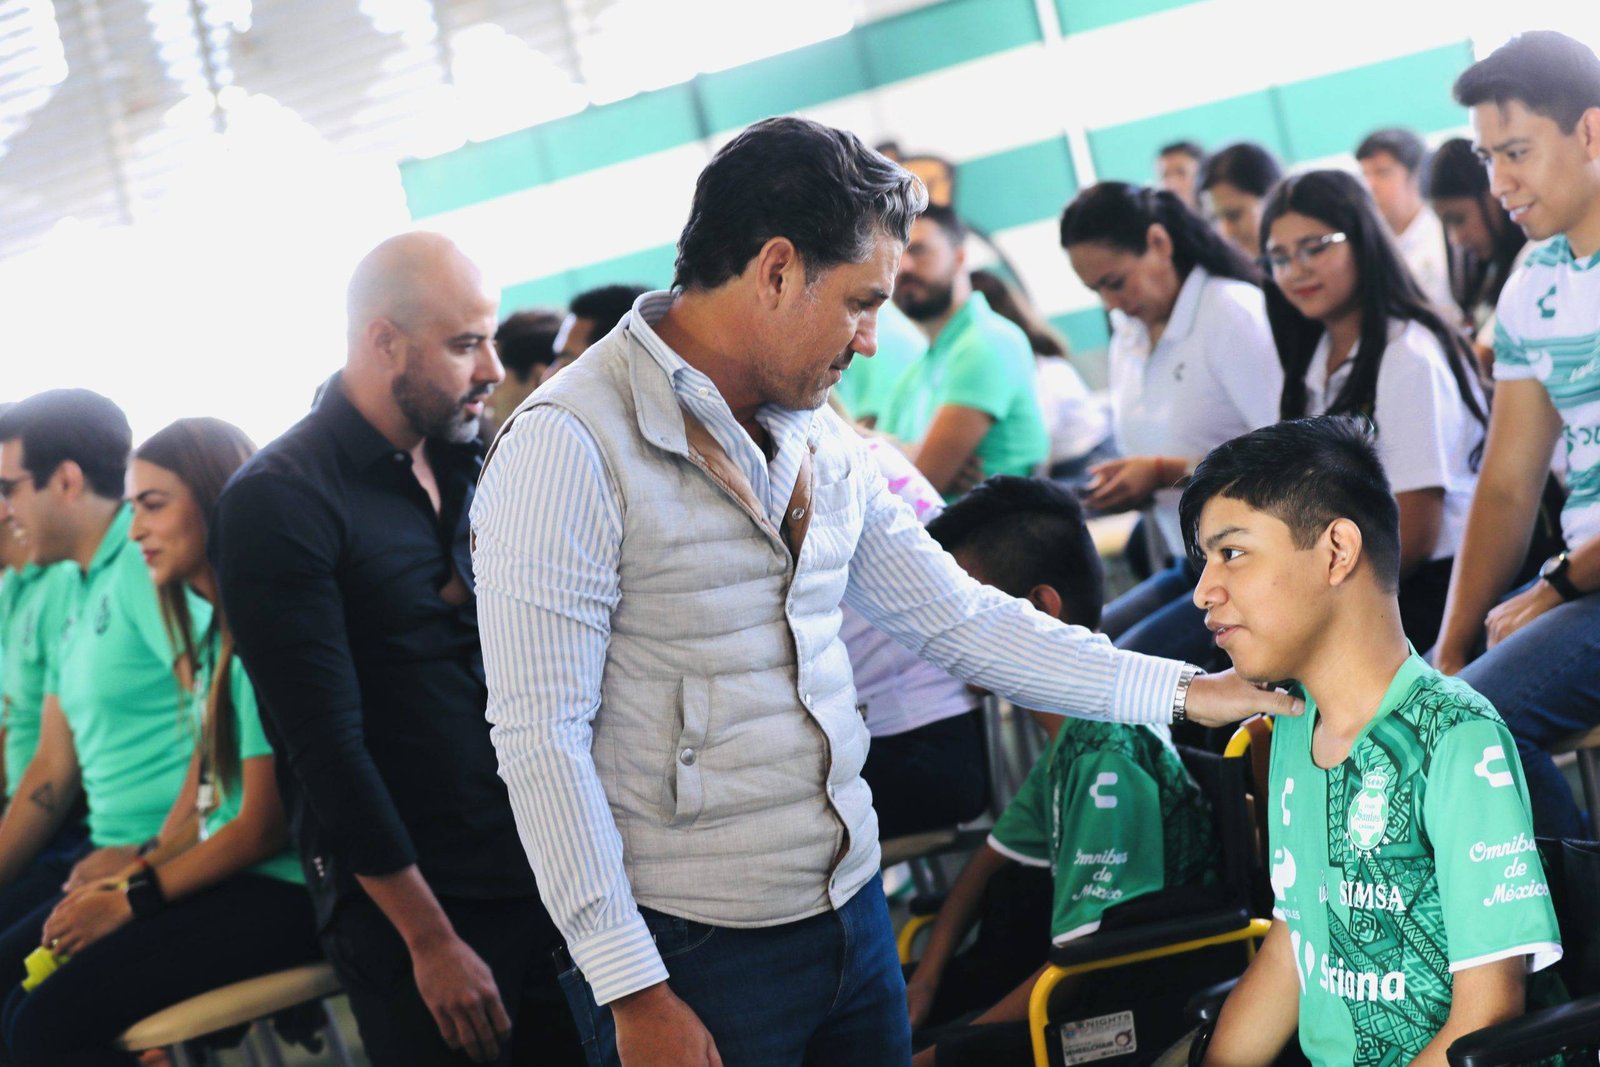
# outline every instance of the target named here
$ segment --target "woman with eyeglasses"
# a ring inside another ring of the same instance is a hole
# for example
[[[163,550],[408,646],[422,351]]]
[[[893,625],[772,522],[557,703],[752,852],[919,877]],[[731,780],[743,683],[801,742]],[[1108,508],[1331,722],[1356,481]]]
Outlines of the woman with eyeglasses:
[[[1282,376],[1256,266],[1170,193],[1112,181],[1086,188],[1065,208],[1060,225],[1061,242],[1079,279],[1098,296],[1111,314],[1110,374],[1114,438],[1124,457],[1093,465],[1084,503],[1101,512],[1147,508],[1162,545],[1152,556],[1177,559],[1107,607],[1102,629],[1123,648],[1204,663],[1215,651],[1201,611],[1190,600],[1198,574],[1182,556],[1176,485],[1212,447],[1275,420]]]
[[[1487,404],[1468,343],[1433,309],[1401,258],[1361,181],[1343,171],[1321,170],[1286,179],[1269,196],[1262,220],[1263,252],[1288,304],[1271,315],[1285,371],[1281,409],[1284,419],[1329,413],[1366,416],[1375,426],[1375,443],[1399,505],[1401,525],[1401,611],[1406,634],[1420,651],[1430,648],[1438,634],[1453,560],[1465,524],[1485,437]]]
[[[130,530],[158,587],[164,620],[182,661],[193,666],[187,687],[175,688],[174,724],[191,722],[191,706],[199,705],[199,739],[182,789],[157,836],[140,849],[141,858],[122,872],[71,891],[31,935],[65,962],[31,992],[12,985],[0,1011],[7,1065],[132,1064],[135,1058],[114,1048],[117,1036],[142,1017],[207,990],[320,959],[313,910],[297,855],[290,849],[271,748],[265,739],[249,678],[234,653],[206,551],[210,515],[227,479],[255,450],[243,432],[217,419],[183,419],[161,431],[135,451],[130,477],[134,516]],[[212,623],[197,646],[188,619],[186,588],[213,603]]]

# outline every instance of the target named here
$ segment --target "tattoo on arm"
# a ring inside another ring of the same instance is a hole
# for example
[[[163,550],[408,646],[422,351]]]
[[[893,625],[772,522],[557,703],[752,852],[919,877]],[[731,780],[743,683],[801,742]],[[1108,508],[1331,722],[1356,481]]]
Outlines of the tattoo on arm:
[[[46,812],[53,813],[56,809],[56,796],[53,783],[46,782],[33,791],[29,798],[33,803]]]

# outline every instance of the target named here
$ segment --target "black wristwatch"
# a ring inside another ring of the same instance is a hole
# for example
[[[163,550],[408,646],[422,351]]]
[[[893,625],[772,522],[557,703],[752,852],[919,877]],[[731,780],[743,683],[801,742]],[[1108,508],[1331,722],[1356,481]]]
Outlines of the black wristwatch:
[[[138,871],[128,879],[125,892],[128,903],[135,917],[141,919],[148,918],[160,913],[166,907],[166,899],[152,869],[147,867]]]
[[[1568,574],[1570,563],[1569,553],[1564,551],[1548,559],[1540,569],[1539,577],[1557,591],[1564,601],[1572,601],[1585,595],[1572,582]]]

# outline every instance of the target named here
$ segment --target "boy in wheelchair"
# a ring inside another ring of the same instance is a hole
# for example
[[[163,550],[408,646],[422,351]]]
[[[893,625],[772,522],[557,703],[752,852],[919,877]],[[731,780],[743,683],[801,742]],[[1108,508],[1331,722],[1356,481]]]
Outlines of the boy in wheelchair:
[[[1272,743],[1268,817],[1274,901],[1272,929],[1222,1010],[1204,1063],[1220,1066],[1271,1064],[1294,1036],[1313,1065],[1443,1063],[1454,1038],[1523,1013],[1525,976],[1558,960],[1562,951],[1546,878],[1534,841],[1527,794],[1514,742],[1493,706],[1471,688],[1430,668],[1405,641],[1396,600],[1399,572],[1399,511],[1366,433],[1354,420],[1327,417],[1268,426],[1219,446],[1199,465],[1181,501],[1188,551],[1205,568],[1194,597],[1239,673],[1264,685],[1292,679],[1307,701],[1304,717],[1279,719]]]
[[[1096,931],[1107,908],[1170,886],[1201,884],[1211,877],[1216,848],[1207,804],[1173,749],[1165,729],[1044,716],[1038,718],[1054,736],[987,840],[959,877],[936,920],[923,958],[908,980],[907,995],[920,1066],[1028,1062],[1028,999],[1050,943],[1060,945]],[[1098,625],[1104,583],[1099,559],[1075,496],[1055,483],[1032,479],[996,476],[978,487],[930,523],[927,530],[976,579],[1031,602],[1047,615],[1092,628]],[[991,916],[1040,897],[1029,885],[1030,868],[1048,874],[1048,944],[1042,923],[1006,922],[1024,940],[1008,961],[968,967],[954,954],[982,910]]]

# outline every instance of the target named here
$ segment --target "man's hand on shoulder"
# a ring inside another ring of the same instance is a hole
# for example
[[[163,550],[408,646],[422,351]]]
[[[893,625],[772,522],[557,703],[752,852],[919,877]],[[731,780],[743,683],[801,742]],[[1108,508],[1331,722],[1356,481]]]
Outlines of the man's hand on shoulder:
[[[1186,706],[1187,720],[1207,727],[1225,726],[1259,713],[1274,715],[1301,715],[1304,711],[1303,700],[1246,680],[1233,669],[1223,672],[1195,677],[1190,686]]]
[[[710,1033],[688,1005],[676,996],[664,981],[614,1001],[611,1006],[616,1026],[616,1046],[623,1067],[722,1067],[722,1062]]]
[[[457,936],[452,933],[411,947],[414,975],[419,993],[432,1014],[446,1043],[452,1048],[466,1052],[475,1062],[490,1062],[499,1056],[500,1046],[510,1035],[511,1023],[503,1005],[492,971],[477,953]]]

